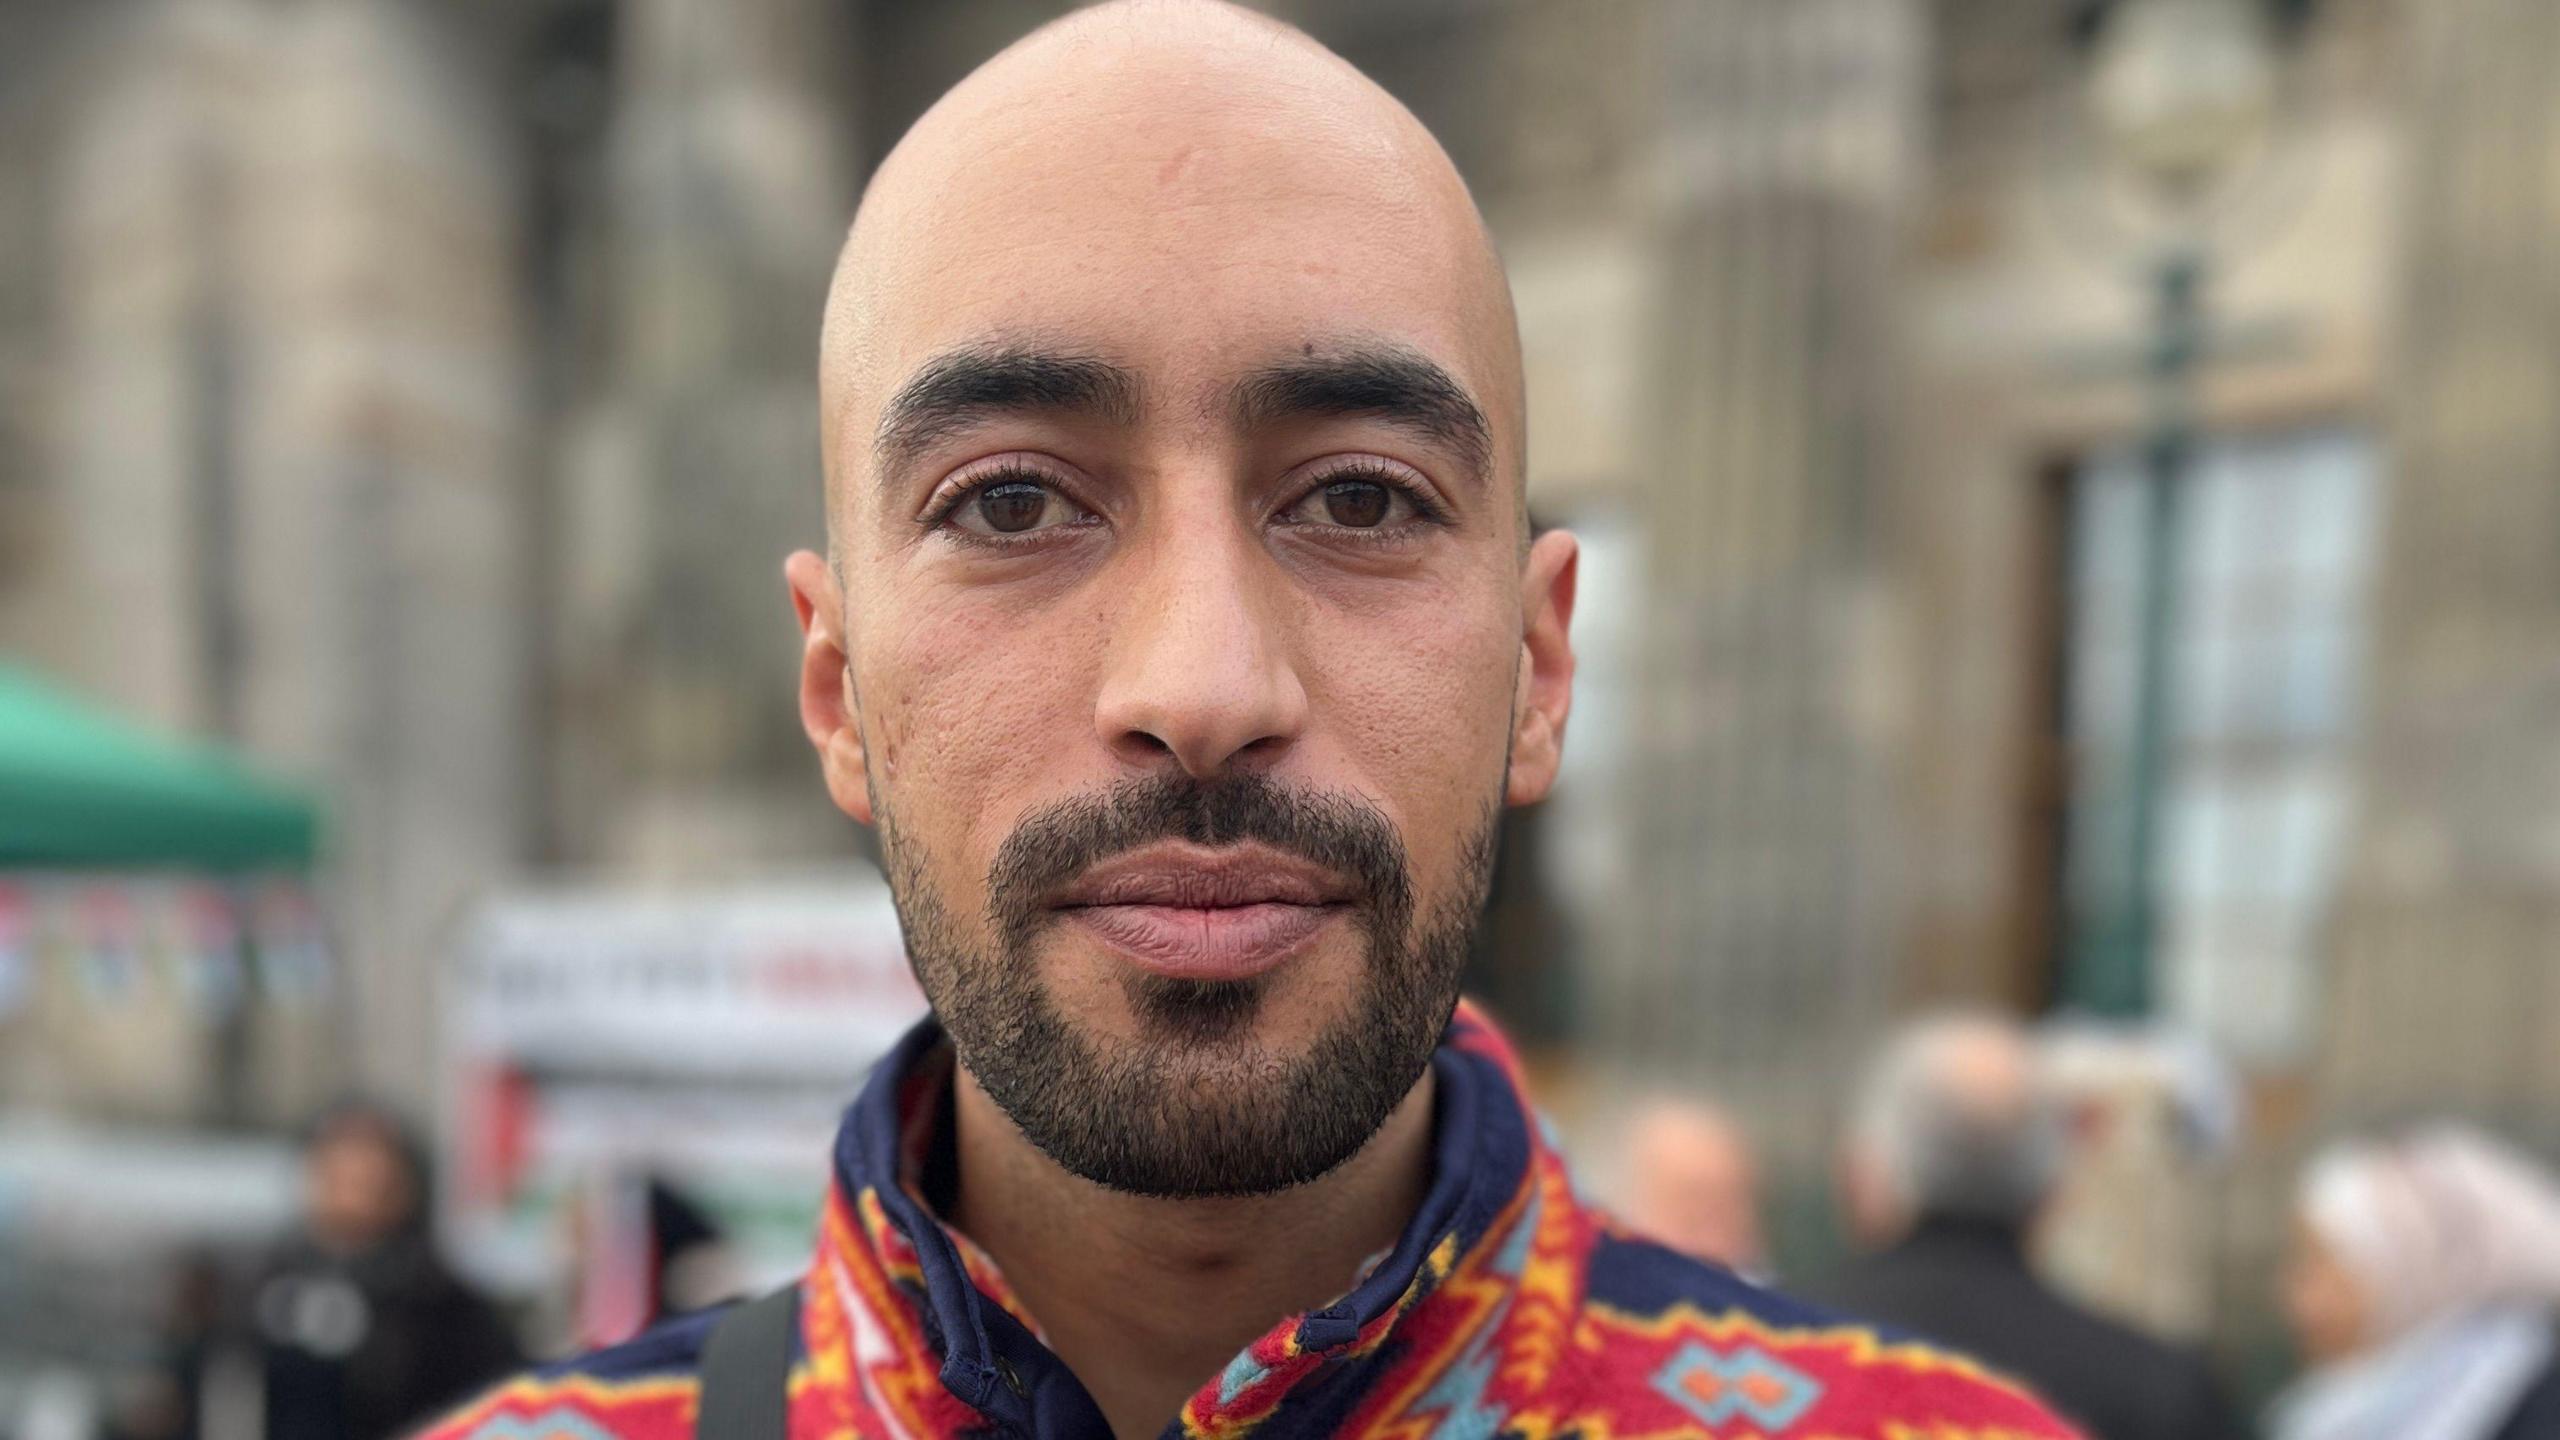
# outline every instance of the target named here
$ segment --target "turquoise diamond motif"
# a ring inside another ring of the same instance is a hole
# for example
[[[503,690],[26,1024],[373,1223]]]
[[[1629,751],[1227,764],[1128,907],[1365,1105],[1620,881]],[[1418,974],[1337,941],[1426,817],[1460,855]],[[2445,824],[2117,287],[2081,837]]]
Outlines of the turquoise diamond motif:
[[[1722,1355],[1692,1340],[1657,1371],[1651,1381],[1656,1390],[1708,1425],[1721,1425],[1738,1416],[1769,1432],[1785,1431],[1818,1401],[1822,1393],[1821,1384],[1756,1347],[1747,1347]]]
[[[567,1409],[555,1407],[530,1416],[498,1416],[483,1421],[471,1430],[465,1440],[614,1440],[613,1436],[590,1420]]]

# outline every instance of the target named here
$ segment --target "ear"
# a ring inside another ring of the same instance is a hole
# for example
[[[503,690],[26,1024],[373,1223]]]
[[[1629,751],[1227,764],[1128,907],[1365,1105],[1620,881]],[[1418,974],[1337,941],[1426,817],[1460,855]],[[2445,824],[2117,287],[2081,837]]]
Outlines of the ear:
[[[818,755],[831,799],[845,814],[866,827],[873,823],[859,710],[842,631],[842,599],[833,569],[820,555],[804,549],[789,556],[783,569],[804,640],[797,695],[804,731]]]
[[[1844,1223],[1853,1244],[1866,1249],[1883,1249],[1899,1239],[1908,1221],[1879,1163],[1862,1146],[1847,1143],[1834,1154],[1834,1176]]]
[[[1515,698],[1510,770],[1506,782],[1505,802],[1518,807],[1542,800],[1552,786],[1560,764],[1575,664],[1569,637],[1578,566],[1578,542],[1570,533],[1555,529],[1535,539],[1524,566],[1522,654]]]

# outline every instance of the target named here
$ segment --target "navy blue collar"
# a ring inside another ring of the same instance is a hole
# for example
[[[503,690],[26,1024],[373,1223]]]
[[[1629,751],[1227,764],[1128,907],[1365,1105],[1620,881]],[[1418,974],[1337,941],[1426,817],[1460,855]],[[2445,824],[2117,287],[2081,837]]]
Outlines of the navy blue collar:
[[[888,1222],[902,1234],[918,1256],[923,1292],[915,1298],[924,1330],[940,1356],[939,1378],[959,1399],[1008,1430],[1029,1435],[1108,1435],[1095,1403],[1060,1359],[970,1278],[957,1241],[914,1191],[908,1163],[915,1126],[944,1118],[951,1072],[940,1025],[928,1016],[880,1062],[843,1122],[834,1151],[835,1182],[846,1197],[873,1191]],[[1335,1303],[1297,1317],[1273,1316],[1275,1324],[1294,1324],[1295,1349],[1327,1358],[1291,1391],[1291,1409],[1312,1389],[1325,1391],[1323,1413],[1344,1413],[1363,1391],[1380,1350],[1378,1329],[1427,1292],[1452,1257],[1475,1247],[1530,1177],[1531,1139],[1527,1114],[1490,1027],[1462,1006],[1434,1055],[1433,1176],[1420,1206],[1391,1251]],[[1248,1352],[1230,1366],[1228,1381],[1254,1362]],[[1424,1272],[1441,1251],[1437,1273]]]

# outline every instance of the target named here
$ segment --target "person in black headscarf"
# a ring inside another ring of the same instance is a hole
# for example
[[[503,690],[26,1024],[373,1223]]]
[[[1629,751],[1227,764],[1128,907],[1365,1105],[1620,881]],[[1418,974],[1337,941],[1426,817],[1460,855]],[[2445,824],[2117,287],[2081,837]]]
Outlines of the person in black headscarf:
[[[378,1440],[413,1426],[522,1362],[514,1336],[499,1312],[447,1270],[435,1252],[427,1226],[428,1174],[423,1149],[400,1118],[379,1105],[353,1101],[330,1109],[314,1126],[305,1150],[305,1214],[301,1228],[277,1248],[252,1293],[252,1328],[261,1352],[268,1440]]]

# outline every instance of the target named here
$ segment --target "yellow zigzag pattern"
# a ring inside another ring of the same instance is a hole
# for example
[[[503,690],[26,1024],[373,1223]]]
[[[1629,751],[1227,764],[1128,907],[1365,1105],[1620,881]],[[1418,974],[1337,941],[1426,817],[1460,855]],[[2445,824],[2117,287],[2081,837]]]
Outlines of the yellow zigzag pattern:
[[[1582,1262],[1587,1252],[1577,1241],[1583,1219],[1561,1166],[1541,1154],[1535,1165],[1534,1180],[1539,1192],[1538,1231],[1531,1244],[1514,1304],[1511,1345],[1499,1372],[1503,1381],[1533,1395],[1547,1386],[1564,1351],[1582,1279]]]
[[[1985,1383],[2030,1399],[2031,1395],[2011,1380],[1963,1356],[1920,1342],[1883,1340],[1871,1330],[1860,1326],[1786,1327],[1767,1325],[1740,1311],[1706,1312],[1684,1300],[1653,1317],[1640,1316],[1595,1299],[1586,1308],[1587,1319],[1651,1339],[1701,1338],[1720,1344],[1737,1339],[1751,1339],[1780,1352],[1800,1346],[1837,1350],[1861,1368],[1890,1364],[1916,1374],[1942,1374]]]
[[[826,1215],[836,1253],[846,1261],[842,1267],[860,1293],[858,1299],[878,1322],[892,1331],[893,1360],[868,1369],[869,1388],[875,1388],[895,1420],[909,1434],[932,1434],[925,1398],[941,1391],[938,1371],[918,1363],[932,1352],[914,1323],[905,1297],[894,1289],[889,1268],[866,1263],[873,1254],[860,1243],[860,1237],[846,1233],[848,1219],[831,1205]],[[859,1197],[866,1219],[887,1226],[876,1193],[866,1188]],[[852,1317],[842,1317],[849,1327]]]

